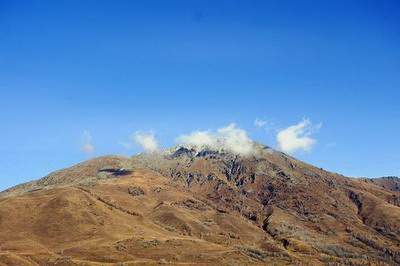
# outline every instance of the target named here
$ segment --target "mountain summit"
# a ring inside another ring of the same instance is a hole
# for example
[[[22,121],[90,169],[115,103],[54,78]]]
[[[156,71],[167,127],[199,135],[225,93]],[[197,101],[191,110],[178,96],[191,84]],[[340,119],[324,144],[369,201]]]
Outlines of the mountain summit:
[[[138,155],[130,158],[115,156],[99,157],[50,174],[44,178],[14,187],[0,193],[0,265],[100,265],[116,263],[147,265],[160,263],[209,265],[214,264],[238,265],[293,264],[336,264],[361,265],[370,264],[391,265],[400,264],[400,205],[399,178],[389,177],[374,179],[355,179],[326,171],[260,144],[254,144],[254,151],[245,155],[229,150],[180,145],[162,152]]]

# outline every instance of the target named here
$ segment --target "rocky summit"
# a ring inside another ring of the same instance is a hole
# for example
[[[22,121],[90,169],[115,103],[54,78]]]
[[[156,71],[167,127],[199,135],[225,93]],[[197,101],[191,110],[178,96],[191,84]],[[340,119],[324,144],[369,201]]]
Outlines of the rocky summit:
[[[178,146],[162,152],[138,155],[130,158],[115,156],[100,157],[52,173],[41,179],[14,187],[0,193],[0,265],[156,265],[160,264],[185,265],[388,265],[400,265],[400,180],[396,177],[386,177],[373,179],[347,177],[318,168],[258,143],[252,156],[243,156],[227,151]]]

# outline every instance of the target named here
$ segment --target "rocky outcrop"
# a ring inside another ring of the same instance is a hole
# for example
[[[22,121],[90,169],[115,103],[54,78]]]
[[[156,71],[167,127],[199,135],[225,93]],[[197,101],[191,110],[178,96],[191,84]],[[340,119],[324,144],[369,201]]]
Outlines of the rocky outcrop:
[[[138,196],[144,195],[145,193],[143,189],[137,186],[132,186],[128,188],[128,193],[133,196],[135,197]]]

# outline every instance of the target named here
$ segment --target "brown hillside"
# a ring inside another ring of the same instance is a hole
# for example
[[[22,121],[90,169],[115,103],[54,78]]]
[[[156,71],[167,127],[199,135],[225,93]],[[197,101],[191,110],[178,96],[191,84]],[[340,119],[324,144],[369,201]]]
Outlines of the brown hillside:
[[[114,265],[143,265],[165,263],[199,265],[269,265],[274,263],[280,265],[302,264],[315,265],[333,264],[364,265],[368,264],[387,265],[400,264],[400,192],[378,182],[361,179],[354,179],[331,173],[304,163],[284,154],[259,145],[257,154],[247,158],[228,153],[207,150],[197,151],[182,146],[160,154],[141,155],[130,158],[118,157],[100,157],[54,173],[42,179],[14,187],[0,194],[0,265]]]

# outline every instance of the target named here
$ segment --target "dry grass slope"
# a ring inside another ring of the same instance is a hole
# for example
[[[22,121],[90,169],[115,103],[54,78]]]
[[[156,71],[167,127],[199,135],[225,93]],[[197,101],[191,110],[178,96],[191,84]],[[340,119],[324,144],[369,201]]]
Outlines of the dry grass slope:
[[[0,265],[154,265],[166,263],[188,265],[302,265],[333,265],[337,264],[360,265],[400,265],[400,192],[394,189],[396,180],[370,181],[363,179],[352,179],[325,171],[264,147],[259,147],[258,156],[243,158],[232,154],[208,151],[197,152],[181,148],[167,153],[155,155],[141,155],[131,158],[111,156],[97,158],[51,174],[43,179],[12,188],[0,194]]]

